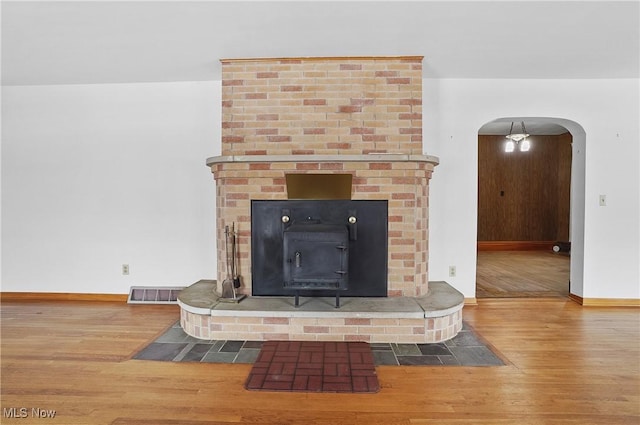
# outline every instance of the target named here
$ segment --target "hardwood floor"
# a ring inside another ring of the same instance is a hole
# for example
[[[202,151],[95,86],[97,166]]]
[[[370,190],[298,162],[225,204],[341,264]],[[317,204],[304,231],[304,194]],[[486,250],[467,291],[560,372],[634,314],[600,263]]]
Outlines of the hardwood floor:
[[[381,391],[376,394],[338,394],[250,392],[242,387],[252,365],[197,363],[177,363],[131,360],[131,356],[178,319],[178,307],[89,302],[2,302],[1,381],[2,424],[113,424],[184,425],[225,424],[348,425],[352,424],[395,425],[435,424],[608,425],[640,423],[640,316],[636,308],[586,308],[567,299],[480,299],[477,306],[463,308],[464,321],[499,352],[508,365],[495,367],[423,366],[381,366],[377,368]],[[31,417],[32,408],[55,410],[55,418],[46,420]],[[24,419],[6,417],[22,408],[28,409]]]
[[[477,263],[476,298],[515,297],[566,297],[569,293],[569,278],[570,260],[569,256],[545,251],[478,251]]]

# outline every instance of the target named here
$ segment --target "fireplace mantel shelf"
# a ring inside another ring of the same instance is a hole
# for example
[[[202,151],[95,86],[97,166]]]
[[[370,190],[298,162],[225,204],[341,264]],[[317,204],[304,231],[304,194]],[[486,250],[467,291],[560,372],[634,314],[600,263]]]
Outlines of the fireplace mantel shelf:
[[[334,155],[246,155],[224,156],[217,156],[211,157],[206,160],[206,165],[211,166],[223,163],[246,163],[301,162],[393,162],[422,162],[434,164],[434,166],[439,164],[439,158],[431,155],[377,153],[375,154],[351,155],[336,154]]]

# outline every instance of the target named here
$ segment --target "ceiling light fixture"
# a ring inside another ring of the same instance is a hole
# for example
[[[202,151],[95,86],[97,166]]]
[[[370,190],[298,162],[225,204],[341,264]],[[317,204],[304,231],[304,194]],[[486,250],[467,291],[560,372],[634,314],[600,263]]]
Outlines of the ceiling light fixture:
[[[514,122],[511,122],[511,125],[509,133],[506,137],[508,140],[505,146],[505,152],[509,153],[514,151],[517,144],[521,152],[529,151],[530,147],[530,141],[526,138],[530,136],[526,132],[525,126],[523,121],[521,121],[521,125],[522,133],[513,133]]]

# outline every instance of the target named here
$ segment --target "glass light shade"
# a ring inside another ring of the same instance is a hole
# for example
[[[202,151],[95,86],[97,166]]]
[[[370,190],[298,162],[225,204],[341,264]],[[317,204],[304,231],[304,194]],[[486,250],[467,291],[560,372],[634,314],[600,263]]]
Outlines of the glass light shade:
[[[525,152],[529,151],[530,147],[530,143],[528,139],[524,138],[522,141],[519,145],[520,150],[521,152]]]
[[[515,144],[513,140],[510,140],[506,142],[505,147],[505,152],[509,153],[514,151],[515,147]]]

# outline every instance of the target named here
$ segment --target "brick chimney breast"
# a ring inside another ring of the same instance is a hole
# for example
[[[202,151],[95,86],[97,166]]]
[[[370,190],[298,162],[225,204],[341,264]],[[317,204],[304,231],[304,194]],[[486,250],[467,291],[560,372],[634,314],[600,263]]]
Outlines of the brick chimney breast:
[[[224,226],[234,223],[238,232],[239,269],[245,294],[251,295],[251,253],[250,205],[252,199],[287,199],[285,173],[348,173],[353,175],[352,199],[383,199],[388,201],[388,296],[418,296],[426,294],[428,287],[428,182],[438,159],[422,153],[422,56],[387,57],[238,59],[222,59],[222,156],[208,159],[217,185],[217,245],[218,283],[225,278]]]

